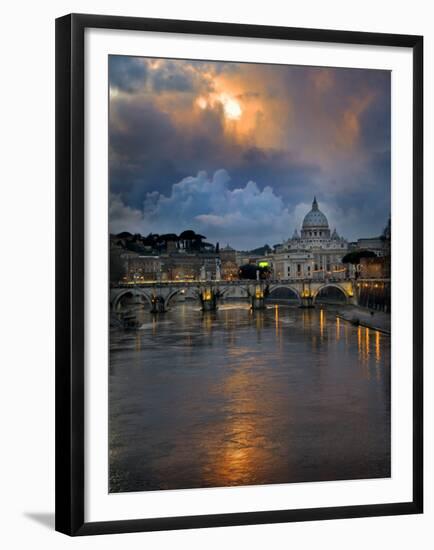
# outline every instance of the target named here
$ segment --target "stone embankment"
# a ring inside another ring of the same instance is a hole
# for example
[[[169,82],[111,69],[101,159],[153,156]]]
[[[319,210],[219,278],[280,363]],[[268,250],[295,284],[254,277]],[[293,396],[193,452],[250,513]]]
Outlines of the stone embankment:
[[[389,335],[391,331],[391,318],[390,314],[356,306],[349,306],[337,312],[337,316],[342,319],[347,321],[355,325],[361,325],[381,332]]]

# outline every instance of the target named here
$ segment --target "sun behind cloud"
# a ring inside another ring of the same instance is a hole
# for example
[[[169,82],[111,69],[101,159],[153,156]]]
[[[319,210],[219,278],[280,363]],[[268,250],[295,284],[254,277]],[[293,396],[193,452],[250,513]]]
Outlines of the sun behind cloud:
[[[110,60],[110,184],[112,193],[118,196],[124,205],[142,213],[144,197],[156,191],[166,197],[171,195],[172,185],[203,170],[211,174],[224,167],[231,175],[228,191],[244,187],[249,180],[255,181],[260,191],[269,186],[291,211],[299,204],[306,204],[320,188],[330,203],[335,202],[348,220],[350,208],[358,211],[345,235],[349,237],[382,231],[384,210],[389,208],[390,180],[390,75],[388,71],[357,69],[341,69],[246,63],[228,63],[112,56]],[[212,227],[198,229],[210,239],[222,239]],[[277,243],[286,233],[277,229],[269,239]],[[166,211],[168,224],[174,215]]]
[[[226,94],[222,93],[219,97],[219,99],[223,106],[225,117],[231,120],[239,120],[242,114],[242,110],[240,104],[237,100]]]
[[[208,98],[200,96],[196,99],[196,103],[200,108],[200,109],[204,110],[210,107],[211,108],[217,103],[223,107],[223,111],[225,118],[232,120],[239,120],[243,113],[240,103],[232,96],[225,92],[217,94],[210,94]]]

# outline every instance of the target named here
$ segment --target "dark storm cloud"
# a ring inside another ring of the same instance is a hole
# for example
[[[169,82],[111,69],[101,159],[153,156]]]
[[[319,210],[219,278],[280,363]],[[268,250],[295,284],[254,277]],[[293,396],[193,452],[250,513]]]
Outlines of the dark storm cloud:
[[[146,58],[113,55],[109,57],[109,82],[111,87],[129,93],[139,92],[158,93],[164,91],[189,92],[197,91],[201,88],[211,90],[211,83],[209,79],[203,78],[201,71],[207,68],[207,64],[197,63],[183,64],[170,60],[165,60],[156,65],[155,60]]]
[[[181,179],[200,170],[214,171],[221,167],[221,162],[232,152],[221,138],[222,130],[219,115],[207,112],[201,117],[200,128],[178,128],[167,114],[160,111],[154,103],[150,100],[117,102],[111,107],[110,116],[112,123],[110,127],[110,141],[111,153],[110,158],[112,191],[120,193],[124,196],[128,194],[127,202],[139,207],[147,192],[157,189],[163,192],[169,191],[172,185]]]
[[[148,66],[141,58],[120,56],[109,56],[109,79],[110,85],[126,92],[133,92],[143,88],[146,82],[148,70]]]
[[[262,201],[269,206],[271,195],[276,223],[263,224],[263,234],[271,241],[277,241],[291,233],[303,208],[308,208],[315,193],[331,218],[330,222],[349,238],[379,234],[390,212],[390,73],[383,71],[350,70],[143,59],[137,58],[113,57],[110,61],[110,84],[114,91],[110,104],[110,189],[115,198],[113,210],[117,226],[128,223],[128,217],[144,231],[149,226],[144,214],[156,192],[159,201],[176,209],[176,184],[193,177],[195,185],[189,188],[192,195],[190,199],[198,207],[197,197],[203,197],[203,209],[190,224],[185,218],[177,221],[204,231],[210,239],[232,239],[236,220],[240,232],[247,231],[249,210],[254,196],[256,212]],[[236,211],[217,212],[196,186],[207,187],[220,180],[221,169],[225,169],[224,195]],[[239,121],[232,122],[225,110],[226,93],[242,104],[243,113]],[[151,230],[171,226],[170,214],[167,208],[156,207]],[[243,195],[247,200],[238,202],[231,199]],[[185,213],[187,198],[182,194]],[[199,98],[203,103],[202,108],[197,107]],[[177,233],[185,227],[171,229]]]
[[[111,179],[112,191],[121,194],[131,206],[140,207],[147,192],[157,189],[164,194],[170,192],[171,186],[183,178],[202,170],[212,174],[223,166],[231,175],[231,188],[243,185],[250,179],[254,180],[260,188],[271,185],[278,194],[294,201],[311,195],[305,190],[314,175],[320,172],[319,167],[298,161],[289,152],[255,147],[241,146],[235,142],[225,139],[220,114],[211,112],[204,112],[200,118],[198,127],[185,127],[181,129],[172,123],[168,115],[158,110],[152,102],[126,102],[114,107],[113,117],[123,121],[122,125],[112,127],[110,143],[113,152],[111,156]]]
[[[174,61],[166,61],[159,70],[154,71],[153,82],[153,87],[156,92],[160,92],[164,90],[169,90],[181,92],[190,92],[203,86],[203,87],[208,88],[210,83],[207,83],[198,75],[197,70],[186,70],[184,66]]]

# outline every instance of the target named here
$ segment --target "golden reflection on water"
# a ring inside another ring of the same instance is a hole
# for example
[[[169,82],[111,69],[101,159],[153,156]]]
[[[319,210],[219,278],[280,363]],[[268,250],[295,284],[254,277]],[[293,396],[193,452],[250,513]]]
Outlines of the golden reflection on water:
[[[281,326],[279,314],[279,306],[276,304],[274,307],[275,330],[276,343],[277,341],[279,348],[280,351],[282,351],[282,346],[283,342],[282,341]]]
[[[380,368],[382,357],[382,342],[381,333],[378,331],[374,331],[367,327],[363,329],[361,326],[358,326],[357,333],[357,345],[360,364],[367,379],[369,380],[371,375],[371,369],[375,369],[376,377],[378,381],[381,377],[381,366]],[[372,331],[374,334],[374,342],[371,342]]]
[[[203,486],[230,486],[263,483],[270,471],[280,466],[284,449],[287,457],[293,451],[296,431],[293,426],[304,419],[298,417],[301,405],[295,394],[289,394],[284,384],[307,369],[292,368],[300,365],[311,350],[316,352],[319,361],[307,366],[312,395],[327,398],[325,391],[328,373],[336,372],[336,358],[343,355],[333,355],[328,362],[323,360],[326,353],[342,353],[343,338],[350,349],[345,351],[345,371],[339,372],[352,383],[360,382],[363,391],[373,384],[381,390],[383,386],[378,383],[383,375],[382,361],[388,357],[388,338],[375,331],[360,326],[356,327],[337,317],[330,310],[327,322],[326,310],[292,310],[276,305],[264,311],[243,312],[231,316],[224,306],[216,313],[197,314],[196,321],[206,333],[212,331],[217,338],[220,332],[213,325],[219,316],[227,336],[224,340],[224,348],[219,357],[219,370],[215,378],[206,379],[206,386],[194,387],[194,392],[205,397],[199,398],[192,409],[193,419],[181,433],[193,433],[199,424],[196,440],[192,439],[180,459],[181,471],[184,458],[195,454],[199,457],[198,469],[203,478]],[[191,355],[197,348],[197,332],[179,335]],[[135,337],[135,350],[146,354],[149,340],[137,333]],[[201,426],[202,418],[196,418],[196,411],[200,411],[199,405],[205,407],[212,406],[208,419]],[[341,344],[338,349],[320,344],[324,336]],[[256,331],[264,333],[261,345],[255,346]],[[152,317],[152,335],[157,329],[157,319]],[[248,328],[250,332],[250,341],[244,336]],[[364,382],[373,374],[370,385]],[[295,339],[299,347],[294,355]],[[302,430],[302,439],[307,437],[306,432]],[[164,479],[164,458],[161,471]],[[143,438],[141,431],[136,440]],[[212,398],[207,401],[207,391]],[[338,387],[343,380],[338,378]]]
[[[380,363],[381,359],[381,355],[380,336],[380,332],[378,331],[376,331],[375,340],[375,354],[376,362],[379,363]]]
[[[325,313],[323,309],[321,309],[320,312],[320,338],[321,344],[323,341],[324,332],[325,322]]]
[[[265,400],[257,398],[262,395],[260,388],[264,385],[260,374],[261,368],[267,366],[262,359],[249,354],[249,348],[241,348],[228,349],[229,363],[237,365],[236,371],[226,379],[220,390],[226,403],[225,410],[225,421],[217,436],[218,444],[212,437],[208,451],[211,459],[206,468],[204,476],[207,481],[216,486],[227,486],[253,484],[257,481],[259,471],[273,459],[272,449],[266,444],[270,434],[270,428],[267,412],[268,406]]]
[[[380,332],[376,330],[375,337],[375,361],[376,377],[378,381],[379,381],[381,377],[380,364],[381,355],[380,338]]]
[[[363,358],[362,353],[362,329],[360,325],[359,325],[357,329],[357,339],[358,353],[358,357],[361,362]]]
[[[211,332],[213,327],[213,324],[212,313],[204,312],[202,318],[203,326],[206,332]]]
[[[304,329],[311,328],[311,310],[307,309],[304,309],[302,315],[303,327]]]
[[[265,358],[260,354],[252,354],[250,347],[230,345],[228,352],[228,364],[232,365],[234,370],[217,389],[226,404],[224,410],[224,422],[219,426],[215,436],[206,441],[206,451],[209,459],[203,472],[206,483],[216,486],[252,485],[258,482],[263,474],[263,469],[275,460],[276,449],[270,444],[273,439],[273,424],[270,416],[276,405],[274,397],[279,395],[278,387],[267,387],[267,395],[273,395],[271,403],[263,393],[264,383],[262,373],[270,367]],[[374,368],[374,359],[376,363],[376,379],[380,381],[381,373],[380,363],[382,356],[381,350],[382,342],[379,332],[358,325],[357,330],[357,347],[362,376],[367,380],[371,379],[370,368]],[[327,329],[326,311],[321,310],[316,318],[319,322],[319,332],[305,335],[311,341],[312,350],[318,349]],[[335,318],[336,342],[345,336],[345,340],[356,337],[351,327]],[[273,308],[274,318],[274,330],[277,339],[281,340],[282,320],[282,310],[276,304]],[[253,326],[259,331],[264,325],[264,316],[262,311],[254,311]],[[311,327],[312,312],[307,311],[302,313],[303,327]],[[278,354],[281,348],[277,346]]]
[[[366,375],[368,380],[369,380],[371,376],[369,360],[370,352],[370,338],[369,340],[370,334],[369,329],[367,326],[365,329],[365,358],[364,363]]]
[[[138,332],[136,333],[135,344],[135,349],[136,351],[140,351],[141,349],[141,340],[140,333]]]
[[[253,313],[255,314],[255,319],[257,335],[257,342],[261,341],[264,325],[264,315],[262,310],[257,310]]]

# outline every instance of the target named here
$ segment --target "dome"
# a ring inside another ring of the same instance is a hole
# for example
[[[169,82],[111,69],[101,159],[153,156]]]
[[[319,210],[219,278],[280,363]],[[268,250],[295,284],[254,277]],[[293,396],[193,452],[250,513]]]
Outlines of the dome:
[[[318,205],[315,197],[312,204],[312,209],[306,215],[303,221],[302,227],[304,230],[314,228],[329,229],[328,221],[325,215],[319,210]]]

